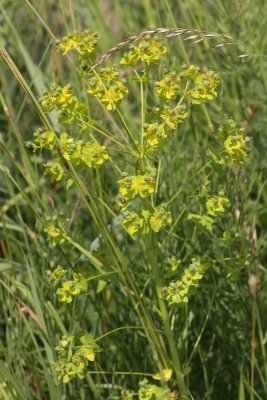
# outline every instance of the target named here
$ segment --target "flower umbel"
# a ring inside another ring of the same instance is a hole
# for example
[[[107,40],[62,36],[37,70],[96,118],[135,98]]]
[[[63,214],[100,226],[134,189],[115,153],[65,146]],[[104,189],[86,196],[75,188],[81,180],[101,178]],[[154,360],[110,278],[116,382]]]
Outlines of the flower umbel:
[[[143,62],[147,65],[150,65],[160,60],[163,54],[167,53],[167,48],[162,44],[155,38],[151,39],[149,36],[140,40],[136,46],[129,46],[130,51],[124,54],[120,61],[120,64],[131,65],[135,65],[139,62]]]

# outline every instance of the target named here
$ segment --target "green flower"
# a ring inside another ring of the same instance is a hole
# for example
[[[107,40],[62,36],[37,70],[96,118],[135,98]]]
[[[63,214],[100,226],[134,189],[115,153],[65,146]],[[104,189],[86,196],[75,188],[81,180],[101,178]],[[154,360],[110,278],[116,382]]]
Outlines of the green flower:
[[[130,212],[123,221],[123,224],[131,235],[140,234],[148,234],[151,228],[154,232],[158,232],[170,224],[172,220],[170,212],[166,210],[165,206],[163,204],[156,207],[154,207],[150,210],[146,209],[135,211]]]
[[[33,149],[33,151],[39,150],[44,148],[50,150],[54,147],[56,139],[55,133],[52,131],[44,131],[40,129],[39,129],[33,134],[34,138],[34,143],[32,143],[28,142],[27,145],[30,145]]]
[[[165,74],[164,79],[156,83],[156,91],[160,97],[165,98],[163,99],[169,100],[173,99],[177,94],[180,88],[180,85],[181,79],[178,74],[174,71],[170,71]]]
[[[206,263],[202,261],[198,258],[192,258],[191,264],[184,271],[180,279],[175,282],[173,280],[168,287],[163,288],[162,294],[163,296],[169,304],[173,304],[184,305],[188,303],[190,297],[195,293],[196,289],[199,285],[200,280],[203,278],[204,274],[208,267]]]
[[[170,400],[170,392],[168,388],[165,388],[159,387],[153,384],[148,383],[146,379],[138,383],[140,384],[139,385],[138,398],[140,400]]]
[[[225,205],[226,207],[229,203],[229,201],[226,197],[220,196],[216,196],[212,197],[206,202],[207,214],[212,216],[216,216],[219,215],[225,211]]]
[[[45,230],[46,230],[49,240],[51,241],[53,246],[54,246],[57,244],[62,244],[65,240],[65,236],[66,232],[64,228],[59,224],[56,225],[52,222],[50,222]]]
[[[71,33],[67,36],[62,38],[62,40],[58,40],[56,43],[58,46],[58,51],[62,53],[63,55],[67,54],[70,50],[75,50],[81,55],[95,54],[95,49],[99,36],[97,33],[92,33],[91,34],[89,30],[85,30],[79,33],[76,31]]]
[[[215,72],[211,70],[207,72],[202,74],[197,75],[195,79],[194,78],[195,87],[187,93],[191,99],[193,104],[200,104],[204,102],[206,101],[204,100],[211,100],[217,97],[217,94],[216,89],[220,82],[218,76]]]
[[[60,141],[63,151],[63,156],[66,160],[71,161],[72,161],[76,164],[78,164],[81,162],[81,158],[83,142],[84,141],[80,140],[78,141],[71,137],[66,133],[62,133],[60,136]]]
[[[43,97],[41,97],[39,101],[40,101],[41,105],[45,112],[51,112],[52,110],[56,110],[60,112],[60,122],[69,124],[68,123],[72,122],[74,118],[75,118],[86,110],[85,104],[79,102],[76,96],[73,95],[70,85],[67,85],[63,87],[55,84],[51,86],[50,90],[44,93]]]
[[[173,109],[168,106],[165,106],[164,109],[160,115],[160,116],[165,122],[168,126],[168,127],[172,129],[176,129],[179,124],[184,122],[185,119],[189,117],[189,113],[188,111],[184,105],[180,105],[180,106]]]
[[[45,164],[45,175],[49,175],[48,174],[52,175],[52,176],[55,181],[59,181],[63,178],[64,172],[64,170],[60,163],[56,160],[52,161],[49,161],[49,162]]]
[[[143,198],[147,197],[155,192],[156,183],[154,179],[151,175],[147,174],[146,175],[128,176],[118,181],[120,196],[127,201],[132,200],[139,195],[142,199]]]
[[[109,157],[105,146],[101,146],[98,142],[92,141],[85,143],[81,140],[78,141],[71,137],[66,133],[62,133],[60,136],[61,145],[63,149],[63,157],[68,160],[73,162],[77,165],[83,163],[83,166],[93,167],[97,167],[103,164]]]
[[[82,147],[81,158],[85,165],[91,167],[97,167],[102,165],[109,157],[105,146],[101,146],[98,142],[94,141],[92,141],[87,143]]]
[[[164,144],[166,140],[167,136],[167,134],[165,130],[164,124],[160,124],[156,122],[155,123],[147,124],[144,125],[144,138],[146,146],[148,152],[154,152],[161,148]]]
[[[152,64],[160,60],[163,54],[167,53],[167,48],[162,44],[155,38],[153,39],[148,38],[144,38],[140,40],[136,46],[129,46],[130,51],[123,56],[120,61],[120,64],[129,65],[135,65],[139,62],[142,62],[148,65]]]
[[[186,79],[187,80],[194,80],[200,75],[200,71],[199,67],[198,67],[194,65],[190,65],[189,67],[183,69],[182,74],[181,72],[181,77]]]
[[[248,143],[252,139],[248,137],[244,137],[244,129],[238,127],[236,123],[230,118],[227,123],[219,128],[218,135],[223,141],[223,146],[222,159],[217,160],[213,153],[210,151],[211,154],[217,163],[223,164],[225,159],[229,161],[233,164],[242,164],[248,156],[248,150],[249,152]]]
[[[76,375],[77,370],[74,364],[67,359],[63,358],[52,364],[53,369],[56,374],[58,380],[61,381],[66,384],[67,383]]]
[[[68,303],[72,302],[74,296],[81,294],[80,293],[80,289],[76,281],[67,281],[65,282],[64,282],[62,287],[58,289],[57,290],[58,299],[60,302],[64,302]]]
[[[50,273],[48,278],[50,283],[53,283],[51,284],[56,285],[67,272],[67,270],[66,270],[59,265],[60,266],[57,266],[55,270],[51,273],[51,271],[47,271],[50,272]]]
[[[242,135],[237,135],[233,136],[229,136],[224,142],[224,147],[231,160],[234,162],[238,163],[242,163],[243,161],[247,156],[247,142]]]
[[[89,82],[89,85],[87,89],[88,93],[94,96],[109,110],[115,110],[118,106],[123,98],[128,94],[128,90],[124,84],[120,80],[115,80],[109,81],[104,85],[102,81],[98,81],[96,78],[92,78]]]
[[[163,229],[170,224],[171,224],[172,220],[172,219],[170,211],[167,211],[165,207],[162,205],[153,208],[153,213],[150,218],[150,224],[151,228],[154,232],[158,232]]]
[[[67,85],[63,87],[58,86],[60,85],[53,84],[51,87],[48,91],[44,93],[43,97],[40,98],[40,103],[45,112],[49,112],[55,109],[59,109],[59,110],[70,101],[73,96],[71,90],[70,85]]]
[[[148,226],[150,213],[148,210],[143,210],[138,212],[133,211],[129,213],[123,221],[123,224],[131,236],[141,233],[146,234],[149,232],[149,224]]]

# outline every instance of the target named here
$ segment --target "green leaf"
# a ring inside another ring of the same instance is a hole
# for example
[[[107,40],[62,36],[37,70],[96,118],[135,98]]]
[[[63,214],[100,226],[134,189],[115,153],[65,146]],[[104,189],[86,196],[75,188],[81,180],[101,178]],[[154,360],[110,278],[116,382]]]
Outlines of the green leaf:
[[[97,293],[98,293],[102,292],[106,285],[107,285],[107,281],[103,280],[100,279],[98,282],[97,289]]]

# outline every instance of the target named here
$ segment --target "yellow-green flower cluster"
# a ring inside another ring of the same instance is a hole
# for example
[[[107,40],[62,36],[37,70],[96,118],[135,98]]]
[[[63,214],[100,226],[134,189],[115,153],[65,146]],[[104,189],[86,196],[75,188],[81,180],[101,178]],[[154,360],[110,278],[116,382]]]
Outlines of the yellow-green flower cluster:
[[[35,131],[33,135],[34,139],[34,143],[28,142],[27,141],[26,145],[32,147],[34,152],[37,150],[46,149],[50,150],[53,149],[54,145],[55,145],[56,137],[55,133],[52,131],[45,131],[41,129],[39,129]]]
[[[59,161],[59,160],[48,161],[44,166],[45,168],[45,175],[51,175],[55,181],[59,181],[63,178],[64,174],[64,170],[62,166]]]
[[[151,231],[158,232],[170,224],[172,221],[171,212],[167,211],[164,204],[158,206],[150,209],[144,209],[136,211],[133,211],[128,214],[123,221],[123,224],[126,228],[129,234],[133,236],[137,234],[147,234]]]
[[[144,140],[146,151],[150,152],[148,153],[153,153],[160,149],[164,144],[166,140],[167,136],[167,135],[164,124],[163,123],[153,122],[155,123],[148,124],[144,124]]]
[[[124,80],[119,80],[118,68],[114,66],[115,67],[104,67],[100,69],[99,73],[95,72],[88,81],[88,85],[87,92],[92,95],[96,97],[108,110],[115,110],[118,106],[123,98],[127,95],[128,91],[127,87],[124,84]]]
[[[60,141],[63,151],[63,156],[66,160],[71,161],[77,165],[82,164],[82,166],[95,167],[101,166],[109,157],[105,146],[100,145],[97,141],[90,141],[85,143],[83,140],[77,140],[71,137],[66,133],[62,133],[60,136]]]
[[[188,119],[189,113],[187,108],[185,105],[181,105],[174,107],[176,108],[172,108],[169,106],[165,105],[162,112],[161,111],[160,117],[164,120],[168,127],[174,130],[176,129],[178,125],[184,122],[187,117]]]
[[[82,113],[85,112],[86,108],[85,104],[79,102],[76,96],[73,95],[70,85],[62,87],[56,84],[51,86],[49,91],[45,92],[43,96],[39,100],[42,107],[45,112],[50,112],[54,110],[59,111],[60,115],[60,121],[67,124],[73,121],[73,119]]]
[[[228,164],[243,164],[248,156],[249,150],[249,143],[251,139],[249,136],[244,137],[244,128],[239,128],[235,122],[230,118],[227,123],[219,128],[218,134],[219,138],[223,141],[222,146],[219,150],[211,151],[209,148],[209,153],[216,164],[223,165]]]
[[[75,345],[75,340],[74,336],[67,337],[63,337],[56,348],[57,352],[58,350],[59,358],[57,362],[52,363],[52,367],[56,376],[58,380],[64,383],[68,383],[70,380],[76,376],[81,379],[84,378],[85,372],[89,362],[94,362],[96,353],[101,351],[101,350],[91,335],[86,334],[82,336],[77,340],[79,344]]]
[[[192,65],[182,71],[181,77],[186,80],[193,81],[194,87],[187,91],[186,95],[190,97],[192,104],[201,104],[207,100],[211,100],[217,97],[217,93],[216,89],[220,83],[219,76],[214,71],[210,70],[204,73],[200,72],[198,67]]]
[[[118,181],[119,188],[119,192],[124,204],[132,200],[138,196],[144,198],[154,193],[155,192],[156,184],[154,177],[150,174],[144,174],[146,175],[127,176],[122,179]]]
[[[199,285],[200,280],[202,279],[204,274],[207,269],[207,263],[203,262],[198,258],[193,258],[191,263],[188,268],[185,269],[180,279],[175,282],[173,280],[168,287],[163,288],[162,293],[163,296],[169,304],[174,304],[183,305],[187,304],[191,295],[195,293],[196,289]]]
[[[208,230],[211,231],[214,223],[215,221],[214,217],[216,217],[225,212],[225,207],[229,205],[229,199],[221,195],[217,195],[219,196],[214,196],[209,198],[206,203],[206,214],[202,215],[195,214],[189,213],[188,215],[188,219],[197,221],[197,222]]]
[[[198,76],[197,77],[194,82],[195,82],[196,87],[190,91],[190,96],[193,104],[200,104],[204,102],[206,100],[211,100],[217,97],[217,94],[216,89],[220,82],[218,75],[213,71],[211,69],[209,72],[203,73]]]
[[[138,41],[140,42],[136,45],[129,46],[129,52],[125,53],[121,59],[119,64],[130,65],[135,65],[139,62],[143,62],[148,66],[155,63],[155,62],[159,61],[163,54],[167,53],[167,48],[155,38],[152,39],[148,36]]]
[[[133,400],[134,392],[132,391],[126,390],[122,390],[121,395],[121,400]]]
[[[156,107],[150,112],[149,118],[153,121],[150,123],[145,123],[143,127],[144,131],[144,138],[145,150],[148,154],[152,154],[156,152],[161,149],[164,145],[170,133],[170,129],[175,130],[179,124],[183,123],[189,115],[188,108],[184,105],[179,105],[175,107],[170,106],[165,104],[162,108]]]
[[[123,224],[127,230],[129,234],[133,236],[137,234],[148,234],[149,232],[149,224],[148,226],[149,221],[150,211],[148,210],[140,210],[138,211],[133,211],[127,214],[127,215],[123,221]]]
[[[169,225],[172,221],[171,212],[166,210],[165,204],[162,204],[158,206],[153,208],[153,212],[150,217],[150,224],[151,228],[154,232],[158,232]]]
[[[150,384],[147,379],[142,380],[144,381],[139,382],[139,386],[138,397],[139,400],[170,400],[173,398],[168,388],[163,388],[153,384]]]
[[[87,284],[84,278],[75,278],[77,279],[65,281],[61,287],[57,289],[58,300],[63,303],[70,303],[72,302],[74,297],[78,295],[82,292],[86,292],[87,288]]]
[[[52,243],[53,246],[64,243],[65,241],[66,232],[62,224],[54,219],[50,220],[52,221],[49,221],[47,226],[45,229],[46,232],[48,236],[48,240]]]
[[[180,76],[178,75],[176,71],[166,71],[165,74],[164,78],[160,81],[156,83],[156,91],[160,98],[167,99],[165,100],[170,100],[177,96],[178,92],[181,88],[180,84],[181,80]]]
[[[61,40],[57,40],[56,43],[58,46],[58,51],[65,55],[71,50],[75,50],[81,55],[90,55],[95,53],[96,46],[99,36],[97,33],[91,33],[88,29],[81,32],[75,31],[67,36],[63,37]]]
[[[236,124],[231,118],[226,125],[220,127],[219,131],[219,135],[224,141],[224,151],[226,158],[234,164],[242,164],[248,156],[248,144],[251,138],[247,137],[244,137],[244,128],[238,128]]]
[[[74,300],[72,299],[82,293],[87,294],[88,284],[86,278],[84,278],[82,274],[71,271],[69,274],[68,271],[60,266],[59,266],[52,271],[47,271],[48,278],[50,283],[54,286],[60,285],[62,286],[57,289],[56,293],[58,297],[59,302],[64,303],[70,303]],[[68,277],[65,276],[68,274]]]
[[[61,278],[67,274],[67,270],[63,268],[63,267],[59,265],[51,272],[52,271],[47,271],[47,274],[49,282],[53,285],[57,285]]]
[[[206,204],[207,214],[213,216],[217,216],[224,212],[225,212],[225,205],[226,207],[229,203],[229,201],[226,197],[220,196],[214,196],[207,200]]]

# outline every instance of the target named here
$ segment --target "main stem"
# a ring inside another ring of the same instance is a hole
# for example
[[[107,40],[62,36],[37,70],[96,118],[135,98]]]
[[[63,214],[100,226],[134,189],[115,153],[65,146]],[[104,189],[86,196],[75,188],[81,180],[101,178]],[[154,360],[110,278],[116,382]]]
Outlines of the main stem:
[[[181,365],[177,349],[171,328],[170,324],[169,317],[165,303],[162,297],[162,291],[161,280],[158,267],[157,256],[157,243],[155,239],[154,233],[150,233],[147,244],[147,251],[149,263],[154,277],[156,291],[158,299],[160,311],[165,333],[167,340],[172,361],[173,367],[176,377],[180,393],[182,399],[188,399],[188,390],[185,383],[184,376],[181,369]]]

